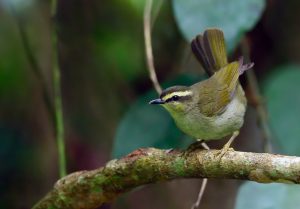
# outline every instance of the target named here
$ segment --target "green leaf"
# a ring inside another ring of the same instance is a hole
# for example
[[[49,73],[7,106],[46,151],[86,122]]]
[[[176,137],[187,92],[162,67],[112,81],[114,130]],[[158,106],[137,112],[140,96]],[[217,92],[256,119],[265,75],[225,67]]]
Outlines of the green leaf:
[[[127,154],[138,148],[147,147],[152,147],[168,149],[169,148],[183,148],[192,142],[192,140],[183,134],[176,126],[171,117],[162,107],[148,104],[150,100],[157,98],[157,94],[153,90],[145,95],[140,97],[131,107],[120,122],[116,135],[112,154],[113,158],[118,158]],[[163,86],[182,85],[189,85],[200,80],[194,76],[186,76],[182,75],[173,81]]]
[[[216,27],[220,28],[224,31],[228,49],[228,51],[232,51],[245,33],[251,30],[259,19],[265,7],[265,0],[185,0],[187,1],[179,0],[173,0],[173,8],[178,26],[186,40],[190,42],[197,34],[202,33],[206,28]]]
[[[267,79],[264,84],[264,91],[265,99],[267,103],[267,107],[269,115],[270,126],[275,137],[275,142],[281,149],[285,154],[294,155],[300,155],[300,131],[299,127],[300,121],[300,96],[299,92],[300,86],[300,66],[283,66],[273,71],[273,74],[269,75]]]
[[[261,184],[253,182],[247,182],[241,186],[239,190],[236,202],[235,209],[294,209],[298,209],[299,205],[300,187],[297,185],[278,184],[274,183],[270,184]]]
[[[98,34],[96,47],[97,53],[103,60],[101,64],[108,67],[103,70],[107,70],[110,74],[112,71],[111,66],[113,69],[118,69],[118,73],[120,73],[121,77],[127,80],[133,80],[137,77],[142,74],[146,74],[146,71],[143,71],[143,52],[141,44],[142,42],[138,41],[125,31],[121,31],[117,33],[112,32],[108,33],[104,33]],[[130,49],[130,53],[128,53],[128,49]]]
[[[26,69],[28,65],[22,44],[20,44],[19,35],[15,30],[15,25],[10,22],[11,21],[10,17],[3,16],[0,20],[0,58],[0,96],[1,94],[0,106],[3,105],[6,107],[11,107],[22,106],[22,101],[26,101],[28,104],[29,84],[28,73],[28,69]],[[16,111],[16,109],[13,110]]]
[[[19,13],[27,9],[32,6],[35,2],[32,0],[22,1],[24,0],[2,0],[1,4],[4,8],[5,9],[10,12],[11,11],[11,7],[13,6],[15,11]]]

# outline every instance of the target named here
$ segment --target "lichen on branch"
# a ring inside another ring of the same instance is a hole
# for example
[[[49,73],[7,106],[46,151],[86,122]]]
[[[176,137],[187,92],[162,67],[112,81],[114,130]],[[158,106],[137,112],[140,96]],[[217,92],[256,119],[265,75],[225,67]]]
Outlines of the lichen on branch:
[[[175,150],[170,151],[151,148],[139,149],[124,157],[118,160],[113,160],[109,162],[103,167],[90,171],[80,171],[69,175],[59,180],[48,194],[33,207],[33,209],[62,208],[60,209],[89,209],[96,208],[104,203],[111,202],[119,195],[139,186],[159,182],[172,180],[182,178],[213,178],[238,179],[254,181],[262,183],[271,183],[271,182],[300,184],[300,157],[287,156],[262,153],[239,152],[231,150],[226,153],[220,161],[217,150],[196,150],[192,152],[183,152]]]

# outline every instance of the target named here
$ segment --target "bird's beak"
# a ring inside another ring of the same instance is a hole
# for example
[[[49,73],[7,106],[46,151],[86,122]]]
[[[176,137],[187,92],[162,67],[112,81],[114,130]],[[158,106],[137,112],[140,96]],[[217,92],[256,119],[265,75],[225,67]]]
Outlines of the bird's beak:
[[[151,104],[163,104],[166,102],[159,98],[154,100],[153,100],[148,103]]]

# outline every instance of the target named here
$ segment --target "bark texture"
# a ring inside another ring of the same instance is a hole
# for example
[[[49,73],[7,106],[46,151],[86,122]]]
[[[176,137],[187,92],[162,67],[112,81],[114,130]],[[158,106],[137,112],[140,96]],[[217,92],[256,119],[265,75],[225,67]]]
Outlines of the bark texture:
[[[109,162],[103,167],[90,171],[81,171],[73,173],[59,180],[48,194],[33,207],[33,209],[87,209],[96,208],[104,203],[110,202],[120,194],[124,193],[136,187],[147,184],[171,180],[181,178],[219,178],[249,180],[264,183],[278,182],[279,183],[300,183],[300,157],[286,156],[262,153],[239,152],[232,150],[229,151],[220,159],[218,155],[219,150],[196,150],[192,152],[169,151],[152,148],[146,148],[144,149],[139,149],[124,157],[118,160],[113,160]]]

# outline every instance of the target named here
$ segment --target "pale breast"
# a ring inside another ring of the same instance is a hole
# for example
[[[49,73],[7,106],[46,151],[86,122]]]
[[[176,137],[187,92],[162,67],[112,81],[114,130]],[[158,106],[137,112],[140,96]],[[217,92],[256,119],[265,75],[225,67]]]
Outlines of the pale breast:
[[[219,115],[211,117],[207,117],[201,114],[196,108],[191,110],[186,114],[181,116],[181,118],[174,118],[177,125],[180,129],[188,135],[196,139],[209,140],[216,140],[224,137],[231,134],[235,131],[240,129],[243,124],[246,107],[246,101],[245,97],[240,95],[241,96],[235,96],[231,102],[230,102],[223,113]]]

